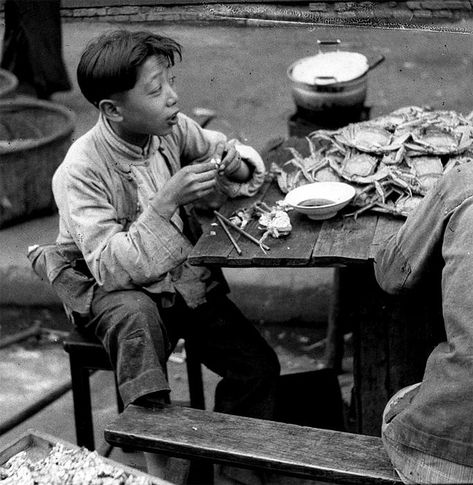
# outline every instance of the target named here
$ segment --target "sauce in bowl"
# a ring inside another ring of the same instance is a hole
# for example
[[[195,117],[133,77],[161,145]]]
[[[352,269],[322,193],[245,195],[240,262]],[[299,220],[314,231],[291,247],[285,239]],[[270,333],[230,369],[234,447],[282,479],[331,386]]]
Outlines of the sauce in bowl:
[[[329,199],[319,198],[315,198],[311,199],[308,199],[301,202],[297,205],[304,207],[318,207],[322,206],[331,205],[335,203],[335,201]]]

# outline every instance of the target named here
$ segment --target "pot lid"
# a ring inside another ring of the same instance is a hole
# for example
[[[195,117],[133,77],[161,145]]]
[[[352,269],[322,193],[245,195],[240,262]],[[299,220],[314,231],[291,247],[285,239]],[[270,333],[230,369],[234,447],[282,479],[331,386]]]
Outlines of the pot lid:
[[[304,58],[296,62],[292,70],[292,77],[295,81],[313,85],[318,84],[332,84],[338,82],[346,82],[357,78],[363,75],[368,71],[369,67],[368,61],[366,57],[360,53],[344,51],[337,51],[335,52],[320,53],[314,56]]]

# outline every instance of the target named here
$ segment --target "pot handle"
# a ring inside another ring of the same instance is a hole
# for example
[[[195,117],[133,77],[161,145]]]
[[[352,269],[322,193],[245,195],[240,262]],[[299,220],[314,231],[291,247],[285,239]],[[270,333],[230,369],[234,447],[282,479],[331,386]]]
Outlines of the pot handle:
[[[383,62],[384,62],[385,58],[385,56],[381,54],[380,54],[378,58],[376,60],[369,64],[367,71],[367,72],[373,69]]]
[[[318,38],[317,42],[319,49],[319,53],[321,50],[321,48],[320,47],[324,45],[335,45],[339,46],[341,44],[341,40],[339,39],[333,39],[319,40]]]
[[[337,82],[337,79],[333,76],[317,76],[314,78],[314,82],[317,83],[317,80],[325,82],[331,81],[333,82]]]

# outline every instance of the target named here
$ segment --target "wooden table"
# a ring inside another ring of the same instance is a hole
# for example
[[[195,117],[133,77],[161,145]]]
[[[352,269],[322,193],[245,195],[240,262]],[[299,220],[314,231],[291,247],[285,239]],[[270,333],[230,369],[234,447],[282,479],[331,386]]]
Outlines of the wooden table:
[[[331,316],[339,321],[339,338],[343,338],[343,330],[352,329],[354,336],[354,399],[357,433],[380,435],[382,411],[388,399],[400,388],[421,380],[426,358],[439,339],[438,307],[431,303],[440,299],[425,299],[421,294],[411,298],[388,296],[378,286],[374,278],[373,261],[377,251],[388,237],[398,231],[404,220],[382,215],[368,214],[357,218],[345,217],[340,213],[333,219],[325,221],[313,221],[293,211],[290,214],[293,231],[288,237],[277,239],[269,238],[265,241],[271,250],[265,253],[255,244],[233,231],[243,254],[238,254],[223,231],[219,226],[204,225],[204,232],[188,259],[193,265],[212,265],[223,267],[337,267]],[[308,146],[305,139],[291,138],[285,141],[274,141],[263,154],[267,163],[283,163],[292,157],[287,147],[295,147],[301,152],[307,154]],[[271,205],[284,197],[275,182],[268,182],[254,198],[234,200],[227,203],[220,211],[225,215],[230,215],[236,208],[250,205],[259,199]],[[245,230],[259,238],[263,232],[257,228],[257,221],[252,221]]]

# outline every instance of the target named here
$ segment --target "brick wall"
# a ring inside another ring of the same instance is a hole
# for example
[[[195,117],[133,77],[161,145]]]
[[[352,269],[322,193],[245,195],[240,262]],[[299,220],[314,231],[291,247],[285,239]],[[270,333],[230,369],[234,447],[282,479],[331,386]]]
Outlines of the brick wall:
[[[404,23],[408,22],[417,23],[441,21],[454,21],[464,18],[473,18],[473,0],[423,0],[401,1],[339,1],[331,0],[327,1],[297,2],[286,0],[279,4],[262,2],[253,4],[244,2],[228,3],[230,2],[200,4],[198,0],[182,0],[182,4],[168,0],[161,2],[159,6],[153,5],[147,0],[134,0],[130,1],[120,0],[63,0],[61,12],[64,21],[90,20],[112,22],[132,22],[198,20],[211,20],[226,18],[238,18],[292,20],[322,21],[333,20],[337,21],[378,20]],[[0,0],[0,18],[3,17],[3,1]],[[115,2],[123,5],[113,5]]]

